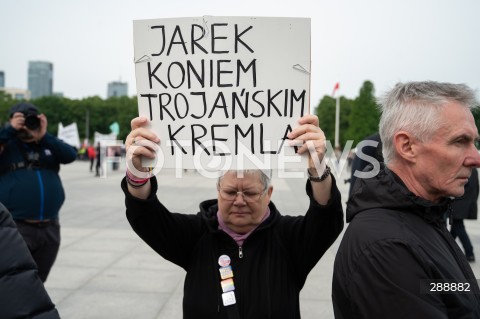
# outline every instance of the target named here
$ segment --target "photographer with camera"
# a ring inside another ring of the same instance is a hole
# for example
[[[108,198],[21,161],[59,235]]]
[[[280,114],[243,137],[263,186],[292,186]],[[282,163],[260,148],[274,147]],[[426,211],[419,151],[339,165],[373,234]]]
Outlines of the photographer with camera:
[[[11,107],[9,125],[0,131],[0,201],[7,207],[16,223],[19,231],[22,235],[37,265],[40,278],[44,283],[56,258],[60,245],[60,227],[58,219],[58,214],[65,198],[63,187],[59,174],[60,164],[72,163],[76,157],[75,149],[47,132],[47,119],[44,114],[40,114],[36,106],[26,102],[21,102]]]

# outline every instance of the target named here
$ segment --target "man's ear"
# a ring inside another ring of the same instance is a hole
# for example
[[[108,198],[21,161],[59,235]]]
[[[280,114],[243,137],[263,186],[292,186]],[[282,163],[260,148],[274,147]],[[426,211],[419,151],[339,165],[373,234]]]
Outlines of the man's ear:
[[[415,162],[417,157],[416,146],[417,141],[410,133],[403,131],[399,131],[401,132],[396,133],[394,137],[394,143],[396,152],[398,157],[410,162]]]
[[[269,202],[273,191],[273,187],[274,186],[270,185],[267,191],[267,195],[269,199]]]

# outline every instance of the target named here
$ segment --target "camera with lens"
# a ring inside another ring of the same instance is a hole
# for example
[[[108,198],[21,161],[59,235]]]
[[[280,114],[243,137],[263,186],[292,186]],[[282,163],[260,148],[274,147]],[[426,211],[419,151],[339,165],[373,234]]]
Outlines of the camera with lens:
[[[34,112],[30,112],[28,113],[24,113],[25,119],[25,126],[30,130],[35,130],[39,128],[40,126],[40,119],[38,118],[38,114]]]

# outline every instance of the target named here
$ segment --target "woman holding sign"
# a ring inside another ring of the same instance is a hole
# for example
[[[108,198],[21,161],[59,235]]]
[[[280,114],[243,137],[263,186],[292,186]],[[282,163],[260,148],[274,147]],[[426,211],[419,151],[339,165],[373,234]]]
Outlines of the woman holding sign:
[[[140,117],[132,120],[132,130],[126,140],[128,167],[127,173],[121,185],[126,197],[126,209],[127,217],[134,231],[161,256],[186,270],[183,305],[184,318],[276,318],[300,318],[299,294],[309,273],[340,233],[343,227],[343,212],[340,194],[330,170],[323,159],[326,151],[325,138],[316,116],[308,115],[299,118],[299,126],[289,133],[288,139],[302,141],[297,154],[309,153],[308,169],[309,179],[306,184],[306,194],[310,200],[309,210],[302,216],[282,216],[270,199],[273,191],[270,181],[271,172],[259,170],[230,170],[223,173],[217,181],[218,199],[206,200],[200,204],[200,213],[196,215],[172,213],[156,199],[157,181],[141,163],[141,157],[154,158],[160,139],[154,132],[146,128],[149,120]]]

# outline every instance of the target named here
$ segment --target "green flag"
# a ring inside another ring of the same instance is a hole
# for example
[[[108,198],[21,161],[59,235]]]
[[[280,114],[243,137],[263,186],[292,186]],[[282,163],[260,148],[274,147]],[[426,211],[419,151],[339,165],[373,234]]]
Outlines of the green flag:
[[[113,122],[115,123],[112,123],[109,127],[112,133],[116,134],[117,136],[119,133],[119,126],[118,122]]]

